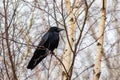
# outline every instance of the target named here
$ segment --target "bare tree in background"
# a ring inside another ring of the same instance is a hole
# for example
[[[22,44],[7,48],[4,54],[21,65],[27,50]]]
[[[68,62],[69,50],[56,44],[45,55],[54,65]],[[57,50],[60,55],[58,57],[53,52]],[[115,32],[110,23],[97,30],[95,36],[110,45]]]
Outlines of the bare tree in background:
[[[79,11],[80,4],[79,6],[80,2],[79,0],[75,0],[74,5],[75,6],[71,7],[71,3],[70,0],[65,0],[66,11],[68,15],[69,14],[67,19],[67,23],[64,24],[67,36],[68,34],[69,36],[67,38],[64,51],[63,58],[63,65],[64,63],[66,70],[67,68],[67,72],[66,74],[64,70],[62,74],[63,75],[62,78],[62,80],[66,80],[66,79],[70,80],[71,79],[69,70],[70,70],[71,61],[72,59],[71,60],[72,55],[74,55],[73,49],[72,45],[73,47],[75,32],[76,27],[75,20],[77,19],[78,13],[77,11]],[[67,28],[65,27],[68,26]]]
[[[93,74],[94,72],[94,80],[99,80],[101,73],[101,60],[103,53],[103,49],[104,35],[105,24],[106,16],[106,0],[102,0],[101,3],[100,16],[100,20],[99,29],[98,38],[99,38],[97,42],[97,51],[95,63],[94,69]]]

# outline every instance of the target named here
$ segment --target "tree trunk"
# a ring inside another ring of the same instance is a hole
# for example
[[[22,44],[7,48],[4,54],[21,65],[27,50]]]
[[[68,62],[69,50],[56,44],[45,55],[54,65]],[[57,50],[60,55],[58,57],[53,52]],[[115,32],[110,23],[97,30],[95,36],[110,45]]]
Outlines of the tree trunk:
[[[65,11],[69,13],[67,13],[68,15],[68,21],[66,22],[68,22],[67,26],[68,24],[67,30],[67,34],[68,38],[67,38],[64,51],[63,58],[63,63],[68,73],[67,75],[64,70],[63,68],[63,72],[62,75],[63,73],[62,80],[70,80],[71,77],[70,76],[69,70],[71,65],[71,60],[72,54],[71,54],[73,50],[72,51],[72,47],[74,42],[75,31],[76,27],[75,22],[75,18],[77,17],[79,9],[78,11],[79,6],[78,8],[79,5],[77,5],[81,2],[78,0],[76,0],[74,4],[73,9],[71,8],[71,4],[70,0],[65,0],[65,6],[67,11]]]
[[[98,35],[97,48],[96,61],[95,59],[94,72],[93,70],[94,76],[94,80],[99,80],[101,72],[100,73],[101,67],[101,60],[103,53],[103,47],[104,35],[104,31],[106,16],[106,0],[101,0],[101,6],[100,15],[100,19],[99,30]]]

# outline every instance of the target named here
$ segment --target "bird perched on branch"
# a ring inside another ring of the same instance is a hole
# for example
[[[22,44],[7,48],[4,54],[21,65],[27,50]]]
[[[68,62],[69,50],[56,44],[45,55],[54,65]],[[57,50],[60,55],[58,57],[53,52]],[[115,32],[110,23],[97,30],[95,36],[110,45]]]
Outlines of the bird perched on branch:
[[[56,27],[51,27],[48,31],[42,38],[39,44],[38,45],[38,46],[35,51],[32,58],[31,59],[27,67],[27,68],[32,70],[32,69],[36,67],[34,66],[36,66],[47,56],[49,51],[53,52],[54,49],[58,47],[59,39],[59,32],[63,30],[63,29]]]

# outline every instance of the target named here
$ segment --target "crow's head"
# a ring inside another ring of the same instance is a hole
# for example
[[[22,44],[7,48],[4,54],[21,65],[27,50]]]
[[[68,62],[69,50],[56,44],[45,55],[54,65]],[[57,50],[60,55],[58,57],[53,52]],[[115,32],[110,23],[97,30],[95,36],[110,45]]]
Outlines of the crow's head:
[[[57,27],[52,27],[47,31],[50,32],[59,32],[63,30],[65,30]]]

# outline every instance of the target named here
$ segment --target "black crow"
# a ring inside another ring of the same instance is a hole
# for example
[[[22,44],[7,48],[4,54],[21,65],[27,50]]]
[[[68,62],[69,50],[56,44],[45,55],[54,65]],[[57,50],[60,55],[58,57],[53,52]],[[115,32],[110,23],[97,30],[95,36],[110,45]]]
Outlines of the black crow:
[[[33,56],[30,61],[27,67],[27,68],[32,70],[35,66],[36,66],[47,56],[49,51],[51,51],[51,52],[56,48],[57,48],[59,41],[59,32],[63,30],[63,29],[56,27],[51,27],[48,31],[42,38],[39,44],[38,45],[38,46],[33,55]]]

